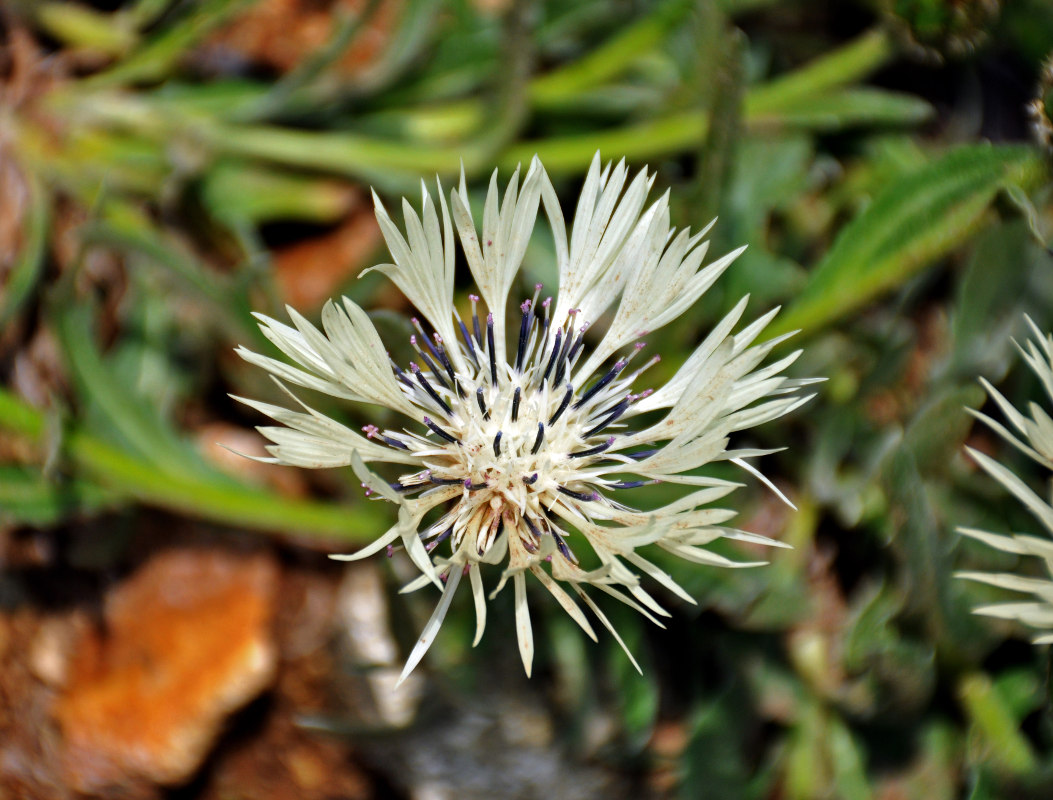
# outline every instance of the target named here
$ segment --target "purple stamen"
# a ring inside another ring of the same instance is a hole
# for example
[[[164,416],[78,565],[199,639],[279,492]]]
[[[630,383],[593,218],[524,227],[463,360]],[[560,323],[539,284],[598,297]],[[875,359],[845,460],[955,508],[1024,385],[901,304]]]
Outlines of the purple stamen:
[[[441,398],[431,386],[417,365],[411,362],[410,368],[418,382],[421,386],[428,394],[443,410],[447,416],[452,416],[452,410],[448,404]]]
[[[594,427],[584,433],[583,438],[588,438],[597,433],[601,432],[620,417],[628,408],[635,396],[630,395],[614,406],[603,420]]]
[[[463,320],[458,318],[458,323],[462,336],[474,365],[478,368],[479,364],[478,358],[476,354],[474,343]]]
[[[443,439],[453,444],[460,444],[460,441],[449,433],[441,428],[432,421],[429,417],[425,416],[423,419],[424,424],[431,430]]]
[[[615,437],[609,437],[606,442],[588,449],[581,451],[573,452],[568,454],[568,458],[583,458],[600,454],[612,446],[615,441]]]
[[[599,392],[612,382],[624,368],[627,362],[623,359],[618,361],[609,372],[589,389],[585,393],[574,405],[575,410],[579,408],[593,398]]]
[[[544,439],[544,424],[539,421],[537,434],[531,452],[532,455],[537,453],[541,447]]]
[[[497,386],[498,382],[496,362],[496,354],[494,332],[494,324],[492,311],[487,314],[487,338],[491,377],[491,385]]]
[[[557,489],[560,493],[583,502],[593,501],[598,499],[598,494],[595,492],[582,493],[567,488],[563,486],[558,486]]]
[[[556,331],[554,343],[550,358],[546,369],[541,379],[540,383],[544,383],[548,378],[559,355],[562,333],[562,329],[557,329]]]
[[[564,397],[556,411],[548,421],[549,426],[553,425],[556,420],[562,415],[570,403],[571,398],[573,394],[573,386],[569,383],[567,383]]]

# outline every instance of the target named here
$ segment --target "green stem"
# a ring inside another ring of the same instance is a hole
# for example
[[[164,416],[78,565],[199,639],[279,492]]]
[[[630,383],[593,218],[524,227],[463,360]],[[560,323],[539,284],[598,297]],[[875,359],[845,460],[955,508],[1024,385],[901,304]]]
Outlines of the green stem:
[[[830,90],[850,84],[864,78],[889,61],[894,54],[894,48],[888,33],[883,29],[876,29],[865,33],[856,39],[792,72],[774,79],[751,90],[745,101],[746,114],[783,110],[802,97],[819,95]]]
[[[1021,735],[1017,721],[1012,717],[1005,703],[987,676],[981,673],[974,673],[963,678],[958,685],[958,695],[967,715],[989,749],[990,756],[1002,766],[1016,773],[1030,773],[1038,766],[1035,754],[1026,739]]]
[[[703,111],[689,111],[648,122],[636,124],[617,129],[562,137],[552,137],[544,140],[516,143],[503,153],[498,164],[504,170],[529,160],[536,152],[550,173],[574,171],[588,164],[595,151],[631,160],[673,153],[701,140],[708,130],[708,117]]]
[[[621,73],[638,57],[661,43],[672,28],[683,19],[691,5],[683,0],[674,0],[664,4],[654,12],[626,28],[576,61],[534,78],[529,86],[529,95],[533,105],[538,108],[561,104]]]
[[[383,524],[381,515],[368,508],[342,506],[282,498],[269,491],[248,486],[221,486],[185,475],[170,475],[74,426],[65,433],[62,450],[75,466],[103,485],[146,504],[221,523],[290,536],[363,544],[378,535]],[[25,437],[37,444],[43,444],[46,437],[45,416],[9,392],[0,389],[0,429]]]

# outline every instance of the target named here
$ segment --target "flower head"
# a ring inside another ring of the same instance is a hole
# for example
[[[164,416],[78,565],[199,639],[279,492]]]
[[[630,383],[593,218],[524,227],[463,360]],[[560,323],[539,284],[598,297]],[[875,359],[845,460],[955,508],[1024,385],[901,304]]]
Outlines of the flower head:
[[[745,459],[768,451],[727,449],[731,433],[777,418],[806,401],[793,392],[806,383],[780,374],[799,354],[759,366],[780,340],[754,344],[773,312],[733,333],[745,309],[745,298],[718,324],[664,387],[646,388],[646,373],[661,357],[647,353],[645,337],[689,308],[737,257],[744,247],[706,264],[706,234],[671,228],[667,195],[644,209],[653,178],[644,169],[632,178],[624,163],[602,167],[597,155],[585,181],[569,237],[555,192],[537,158],[521,181],[518,169],[501,197],[495,172],[487,195],[480,232],[473,218],[463,177],[447,203],[440,184],[437,207],[423,186],[421,215],[403,200],[404,236],[376,197],[377,217],[394,262],[376,267],[392,279],[421,314],[410,341],[417,355],[408,365],[392,362],[365,312],[347,298],[323,307],[321,332],[291,308],[292,327],[260,315],[262,331],[297,367],[241,349],[241,356],[271,372],[277,380],[359,402],[384,405],[405,417],[405,427],[383,429],[366,424],[361,435],[303,405],[302,412],[244,399],[285,427],[263,427],[273,462],[308,467],[352,466],[368,493],[398,505],[398,521],[382,537],[347,559],[363,557],[400,543],[422,574],[407,589],[436,585],[443,593],[404,669],[407,675],[432,643],[459,583],[467,576],[476,605],[478,642],[485,624],[487,597],[482,565],[503,565],[491,597],[512,580],[521,659],[529,675],[533,649],[525,576],[532,573],[592,639],[596,635],[573,594],[622,642],[584,586],[610,594],[656,622],[667,613],[640,583],[640,572],[691,603],[691,597],[637,549],[650,543],[694,563],[746,567],[704,548],[719,537],[766,544],[777,542],[727,526],[734,511],[709,507],[739,484],[698,474],[698,467],[729,459],[767,482]],[[553,297],[540,284],[510,298],[541,205],[554,237],[560,284]],[[685,486],[683,497],[657,508],[642,511],[629,505],[634,488],[662,481]],[[454,269],[458,242],[479,290],[455,307]],[[401,465],[404,471],[395,482],[385,481],[365,466],[369,461]],[[600,321],[607,327],[593,343],[589,328]]]
[[[1053,579],[1018,576],[1013,573],[958,572],[959,577],[1031,595],[1028,601],[999,603],[977,607],[974,613],[1005,619],[1014,619],[1043,632],[1032,638],[1035,644],[1053,643]],[[1017,434],[992,418],[978,411],[969,411],[1017,449],[1047,469],[1053,470],[1053,419],[1036,403],[1029,404],[1030,418],[1021,413],[987,381],[981,378],[981,382]],[[992,458],[972,448],[966,448],[973,460],[1021,501],[1049,533],[1053,534],[1053,507],[1034,492],[1015,474]],[[1004,552],[1041,558],[1049,575],[1053,578],[1053,540],[1023,534],[1003,535],[970,528],[959,528],[959,532]],[[1020,349],[1027,364],[1039,379],[1049,397],[1053,401],[1053,336],[1042,334],[1031,319],[1026,319],[1035,337]]]

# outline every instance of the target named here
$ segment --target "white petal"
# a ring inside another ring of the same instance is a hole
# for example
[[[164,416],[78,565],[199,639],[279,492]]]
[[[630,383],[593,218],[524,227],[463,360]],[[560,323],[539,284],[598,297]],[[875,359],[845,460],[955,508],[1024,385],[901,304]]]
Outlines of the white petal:
[[[515,612],[517,639],[522,660],[527,677],[531,675],[534,647],[531,622],[527,601],[524,575],[520,573],[513,575],[515,604]]]
[[[474,647],[478,645],[484,633],[486,622],[486,599],[479,566],[476,564],[471,566],[469,573],[470,580],[473,596],[476,618],[476,630],[472,645]]]
[[[582,599],[612,635],[623,650],[638,673],[643,674],[641,667],[627,647],[622,638],[610,622],[608,618],[589,596],[579,587],[575,585],[575,588]]]
[[[406,663],[396,686],[402,683],[420,661],[433,642],[448,610],[461,577],[461,570],[451,565],[445,585],[441,587],[442,593],[440,600],[423,630]]]

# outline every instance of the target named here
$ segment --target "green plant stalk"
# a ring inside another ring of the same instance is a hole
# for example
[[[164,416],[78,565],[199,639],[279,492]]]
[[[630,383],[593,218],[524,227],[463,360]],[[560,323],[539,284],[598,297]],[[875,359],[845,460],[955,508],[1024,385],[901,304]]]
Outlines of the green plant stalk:
[[[421,174],[453,175],[462,158],[467,172],[476,172],[488,163],[493,132],[486,132],[480,140],[445,146],[423,143],[392,142],[352,133],[323,133],[291,130],[272,126],[238,126],[205,117],[179,115],[128,96],[93,95],[85,102],[82,84],[75,93],[56,99],[55,109],[62,114],[72,102],[75,111],[104,124],[116,124],[152,138],[171,137],[175,129],[191,142],[214,152],[257,158],[308,169],[349,174],[361,178],[408,182]],[[613,130],[513,144],[498,159],[504,168],[527,162],[537,152],[552,172],[583,169],[597,150],[636,159],[661,155],[696,145],[708,132],[708,117],[703,111],[691,110]],[[752,126],[793,126],[793,102],[853,82],[886,61],[891,52],[883,33],[873,32],[787,76],[747,91],[744,100],[745,122]],[[875,111],[859,104],[856,93],[845,92],[842,112],[838,112],[838,95],[823,97],[822,113],[805,114],[800,124],[830,130],[861,119],[873,121]],[[880,121],[918,121],[926,107],[918,99],[869,90],[870,105],[879,95],[887,100],[876,114]],[[557,87],[583,78],[557,80]]]
[[[1017,773],[1029,773],[1037,767],[1037,759],[1031,747],[1019,730],[1018,722],[1012,718],[1004,702],[992,684],[988,676],[982,673],[973,673],[963,677],[958,684],[958,696],[968,717],[982,737],[990,753],[991,758],[1010,771]]]
[[[190,47],[231,18],[241,8],[248,5],[251,0],[207,0],[191,5],[192,10],[183,18],[146,43],[138,50],[108,70],[82,80],[79,84],[80,89],[109,87],[144,81],[161,80]]]
[[[43,271],[50,214],[49,198],[40,181],[30,173],[26,179],[30,198],[24,223],[24,231],[22,248],[12,267],[0,300],[0,330],[14,319],[36,285]]]
[[[660,44],[675,25],[683,19],[692,4],[681,0],[674,0],[663,4],[654,12],[624,29],[577,60],[533,79],[529,87],[529,98],[536,109],[562,105],[580,93],[622,73],[636,58]]]
[[[697,145],[709,132],[709,117],[704,111],[694,110],[671,115],[661,119],[631,125],[616,129],[517,143],[504,152],[499,163],[504,169],[526,161],[536,153],[551,173],[583,170],[596,151],[631,159],[643,159],[678,152]],[[822,100],[824,112],[804,114],[795,119],[787,113],[757,108],[744,115],[743,122],[747,129],[794,128],[835,130],[860,122],[916,123],[928,115],[931,107],[916,98],[874,90],[854,89],[832,94]],[[857,102],[861,94],[865,99],[884,98],[880,108]]]
[[[746,114],[787,109],[803,97],[820,95],[833,89],[845,86],[866,77],[885,64],[893,57],[895,50],[890,36],[883,27],[865,33],[854,40],[824,56],[820,57],[800,68],[757,87],[746,96],[745,103]]]
[[[103,13],[77,3],[60,1],[40,3],[35,10],[37,24],[47,32],[63,43],[74,47],[90,49],[111,56],[121,56],[136,44],[137,36],[132,27],[128,25],[129,20],[119,13]]]
[[[355,174],[391,169],[416,174],[436,173],[449,175],[458,165],[462,154],[469,155],[461,147],[408,146],[349,133],[331,134],[295,131],[273,127],[239,127],[220,124],[201,129],[204,139],[211,147],[225,152],[308,168],[340,173]]]
[[[59,524],[76,514],[90,513],[119,505],[119,495],[81,478],[73,479],[49,480],[40,469],[0,463],[0,523],[25,524],[36,526],[46,526]]]
[[[74,426],[66,430],[61,449],[76,467],[104,486],[145,504],[225,524],[314,540],[325,539],[361,545],[376,537],[384,524],[382,515],[365,508],[333,505],[283,498],[269,491],[246,486],[221,486],[189,476],[168,474],[153,465],[128,454]],[[8,391],[0,389],[0,429],[26,438],[39,446],[45,443],[46,433],[45,416]]]
[[[1043,179],[1045,171],[1037,152],[1025,147],[990,149],[981,146],[961,148],[880,193],[865,211],[846,227],[788,310],[777,318],[764,334],[767,339],[798,329],[809,335],[864,304],[877,294],[894,287],[968,239],[982,226],[986,209],[1000,188],[1011,184],[1034,189]],[[933,180],[951,181],[935,198],[926,192]],[[920,219],[921,207],[932,208],[936,202],[941,213],[932,220]]]

